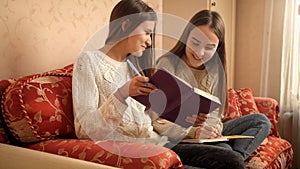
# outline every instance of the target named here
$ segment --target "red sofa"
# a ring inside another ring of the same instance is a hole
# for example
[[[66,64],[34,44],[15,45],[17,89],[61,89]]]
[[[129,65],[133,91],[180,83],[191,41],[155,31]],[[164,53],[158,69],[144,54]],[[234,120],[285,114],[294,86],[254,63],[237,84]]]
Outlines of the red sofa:
[[[69,65],[63,68],[39,74],[30,75],[16,79],[8,79],[0,81],[0,97],[1,101],[0,128],[0,143],[11,144],[31,149],[69,157],[122,168],[183,168],[181,161],[175,152],[166,148],[149,144],[112,141],[101,141],[83,140],[77,139],[74,132],[73,119],[71,86],[73,65]],[[249,113],[265,113],[272,123],[272,128],[269,135],[262,144],[245,162],[246,168],[260,169],[264,168],[275,169],[291,168],[293,156],[293,151],[290,143],[280,137],[276,127],[279,118],[278,103],[272,98],[253,97],[251,89],[247,88],[237,90],[231,89],[228,90],[229,111],[224,114],[223,121],[233,119]]]

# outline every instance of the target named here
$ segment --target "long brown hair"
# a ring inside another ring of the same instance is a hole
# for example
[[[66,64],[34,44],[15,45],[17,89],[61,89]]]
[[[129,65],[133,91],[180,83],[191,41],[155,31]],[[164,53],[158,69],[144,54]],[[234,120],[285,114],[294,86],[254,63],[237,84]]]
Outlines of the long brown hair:
[[[205,64],[203,65],[209,64],[209,62],[213,62],[213,59],[219,59],[223,67],[223,69],[219,69],[219,83],[221,84],[218,84],[219,97],[224,100],[225,104],[225,110],[227,110],[227,69],[226,62],[225,39],[225,26],[223,21],[221,17],[217,12],[209,10],[201,10],[192,17],[189,22],[186,26],[180,38],[173,48],[167,53],[163,56],[168,55],[175,55],[181,58],[184,57],[187,40],[191,31],[199,26],[204,25],[208,25],[216,35],[219,39],[219,43],[215,53],[212,59]]]
[[[141,0],[121,0],[114,8],[111,13],[109,27],[109,31],[108,36],[104,44],[113,44],[129,36],[132,31],[144,21],[157,21],[157,16],[153,9],[146,4],[146,3]],[[143,73],[147,76],[151,76],[152,72],[150,68],[153,68],[155,63],[155,58],[153,50],[154,46],[155,38],[155,27],[151,36],[152,44],[144,51],[142,57],[137,57],[130,55],[127,58],[131,60],[140,70],[143,70]],[[122,23],[127,20],[131,21],[125,31],[122,30]],[[135,73],[131,72],[133,74]]]

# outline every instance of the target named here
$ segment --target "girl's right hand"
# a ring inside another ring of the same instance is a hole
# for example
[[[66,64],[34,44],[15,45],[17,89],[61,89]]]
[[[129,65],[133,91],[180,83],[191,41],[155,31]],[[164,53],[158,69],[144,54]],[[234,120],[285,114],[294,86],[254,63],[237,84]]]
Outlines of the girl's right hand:
[[[216,129],[210,126],[208,126],[204,125],[204,126],[197,129],[195,133],[195,138],[214,138],[221,137],[221,136]]]
[[[129,96],[147,95],[151,93],[151,91],[155,89],[157,89],[153,84],[149,83],[149,79],[148,77],[140,76],[136,76],[130,81],[129,82]]]
[[[190,131],[189,136],[195,139],[201,139],[214,138],[221,137],[221,136],[217,131],[216,129],[210,126],[203,125],[196,127],[192,127]]]
[[[121,94],[124,98],[126,98],[130,96],[147,95],[153,90],[157,88],[153,85],[154,84],[149,83],[149,79],[148,77],[140,76],[135,76],[134,78],[126,83],[121,87],[118,89]]]

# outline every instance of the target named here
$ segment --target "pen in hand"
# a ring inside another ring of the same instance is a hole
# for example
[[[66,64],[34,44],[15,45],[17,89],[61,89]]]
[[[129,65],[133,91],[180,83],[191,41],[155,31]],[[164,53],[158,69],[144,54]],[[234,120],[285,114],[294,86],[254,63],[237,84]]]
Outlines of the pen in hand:
[[[133,64],[129,59],[126,59],[126,60],[128,64],[134,71],[138,76],[143,76],[141,74]]]
[[[143,76],[133,64],[129,59],[126,59],[126,60],[128,64],[135,73],[139,76]],[[143,83],[147,86],[148,86],[148,83],[147,82]]]

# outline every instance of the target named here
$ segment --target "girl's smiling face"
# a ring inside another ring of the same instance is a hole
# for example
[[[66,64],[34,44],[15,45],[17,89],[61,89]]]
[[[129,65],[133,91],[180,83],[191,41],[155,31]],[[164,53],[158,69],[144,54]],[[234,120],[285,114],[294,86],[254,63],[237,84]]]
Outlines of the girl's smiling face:
[[[219,40],[217,36],[208,25],[202,25],[193,29],[190,33],[188,37],[186,45],[185,54],[183,57],[183,59],[186,63],[189,66],[193,68],[198,68],[211,59],[216,51],[216,50],[218,46]]]
[[[133,54],[136,56],[142,56],[143,51],[148,47],[152,45],[152,42],[151,35],[153,31],[155,26],[155,22],[153,21],[144,21],[130,34],[127,40],[127,48],[129,51],[129,53]]]

